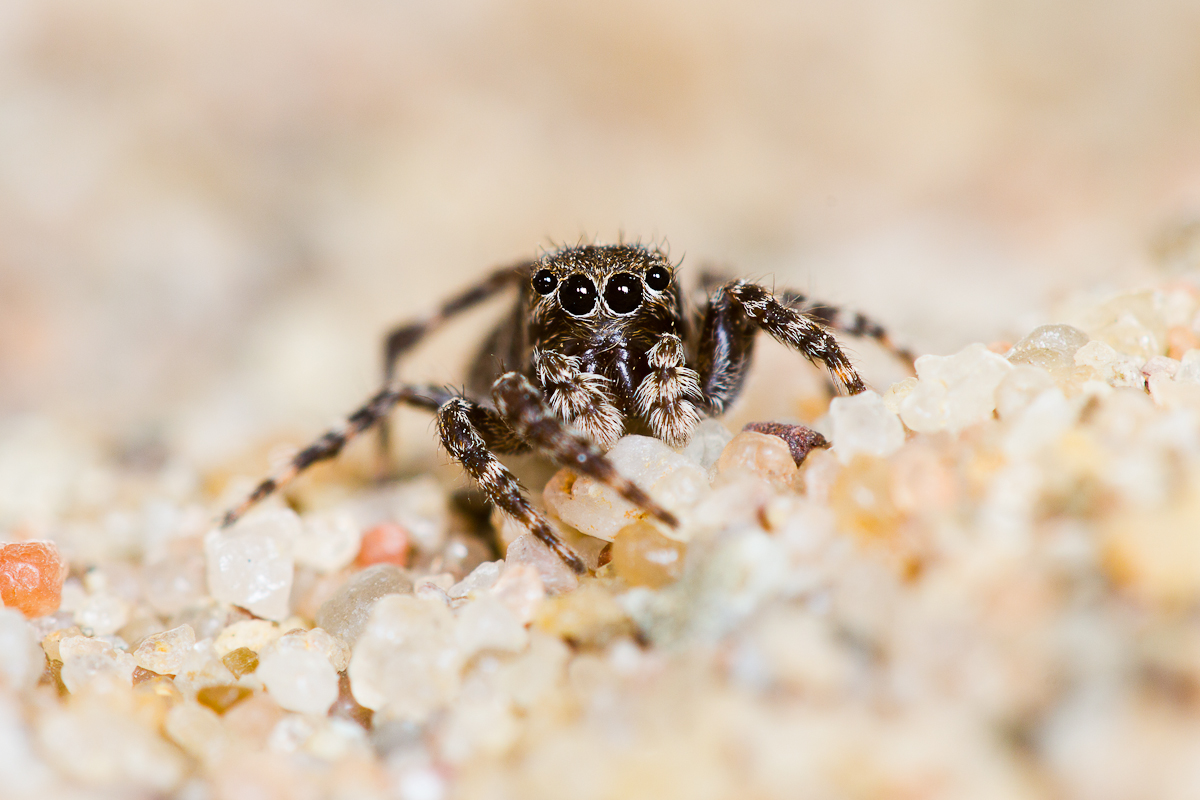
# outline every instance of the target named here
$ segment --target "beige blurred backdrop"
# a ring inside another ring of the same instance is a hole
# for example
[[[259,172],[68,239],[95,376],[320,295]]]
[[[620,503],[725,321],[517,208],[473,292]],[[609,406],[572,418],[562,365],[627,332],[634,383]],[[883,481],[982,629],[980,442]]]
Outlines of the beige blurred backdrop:
[[[431,3],[372,0],[108,0],[102,3],[8,0],[0,4],[0,414],[9,421],[38,414],[101,431],[115,441],[157,436],[204,464],[286,431],[304,437],[353,407],[376,383],[381,332],[495,265],[577,237],[664,239],[686,265],[711,264],[869,311],[921,351],[950,352],[971,341],[1012,337],[1069,290],[1137,282],[1147,268],[1147,245],[1160,230],[1200,208],[1200,9],[1195,0],[829,0],[760,2],[483,0]],[[483,321],[475,319],[441,338],[404,370],[409,377],[452,382]],[[865,368],[877,385],[895,377],[886,366]],[[406,425],[428,439],[427,417]]]

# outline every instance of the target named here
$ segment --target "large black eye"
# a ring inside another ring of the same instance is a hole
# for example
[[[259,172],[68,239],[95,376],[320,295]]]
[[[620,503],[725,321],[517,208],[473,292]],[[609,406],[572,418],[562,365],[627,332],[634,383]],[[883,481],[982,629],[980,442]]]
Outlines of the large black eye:
[[[671,277],[667,269],[661,266],[655,266],[650,268],[645,275],[646,284],[654,291],[663,291],[670,283]]]
[[[636,310],[641,303],[642,297],[642,285],[640,280],[634,275],[630,273],[618,273],[610,278],[607,282],[604,294],[605,304],[616,314],[628,314]]]
[[[532,281],[533,288],[541,295],[545,296],[553,292],[558,283],[557,279],[549,270],[543,269],[535,274]]]
[[[595,284],[588,278],[579,274],[573,274],[564,281],[559,290],[559,300],[562,307],[569,313],[575,316],[584,316],[591,312],[594,308],[598,299]]]

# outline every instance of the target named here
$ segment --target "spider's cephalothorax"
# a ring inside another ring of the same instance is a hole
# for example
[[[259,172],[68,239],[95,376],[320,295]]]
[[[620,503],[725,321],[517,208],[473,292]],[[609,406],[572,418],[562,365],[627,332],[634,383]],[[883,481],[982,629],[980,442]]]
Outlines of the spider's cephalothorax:
[[[339,428],[330,431],[297,455],[283,472],[262,482],[241,505],[225,514],[226,525],[313,463],[335,456],[349,440],[376,424],[399,402],[436,412],[441,443],[500,508],[522,522],[578,573],[586,569],[577,555],[564,545],[543,515],[529,503],[518,481],[495,455],[536,451],[616,489],[623,497],[670,526],[676,518],[614,469],[604,453],[625,432],[646,431],[675,447],[685,445],[702,416],[720,414],[741,391],[758,329],[827,367],[836,382],[853,395],[865,387],[829,330],[830,326],[874,338],[906,359],[909,355],[891,346],[882,328],[860,315],[848,315],[827,307],[806,307],[804,296],[794,293],[775,294],[755,283],[702,278],[710,293],[703,308],[686,314],[675,268],[661,250],[643,245],[592,245],[556,249],[538,260],[505,267],[420,320],[397,328],[385,339],[385,386]],[[394,370],[400,356],[450,317],[513,285],[518,289],[516,307],[486,339],[464,392],[398,382]]]

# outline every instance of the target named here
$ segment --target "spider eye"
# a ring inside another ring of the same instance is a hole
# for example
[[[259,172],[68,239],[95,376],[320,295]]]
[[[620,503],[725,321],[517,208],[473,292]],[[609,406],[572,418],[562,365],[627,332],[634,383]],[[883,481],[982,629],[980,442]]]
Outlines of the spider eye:
[[[641,281],[634,275],[630,273],[618,273],[608,280],[605,288],[604,299],[607,306],[616,314],[622,315],[631,313],[640,306],[643,294]]]
[[[667,269],[661,266],[653,266],[646,272],[645,279],[647,286],[655,291],[661,291],[668,287],[671,280],[671,276]]]
[[[543,269],[536,273],[533,278],[532,283],[534,290],[543,296],[550,294],[556,288],[558,283],[557,279],[549,270]]]
[[[594,308],[598,300],[595,284],[588,278],[579,274],[575,274],[568,277],[561,285],[559,292],[559,300],[562,307],[570,314],[574,316],[583,316],[589,314]]]

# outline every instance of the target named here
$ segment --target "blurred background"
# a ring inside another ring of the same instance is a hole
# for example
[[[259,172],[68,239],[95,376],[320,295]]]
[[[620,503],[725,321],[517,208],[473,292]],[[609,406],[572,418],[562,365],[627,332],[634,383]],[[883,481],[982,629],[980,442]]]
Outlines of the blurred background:
[[[0,414],[7,424],[45,415],[122,442],[156,439],[202,466],[288,431],[300,443],[358,403],[376,385],[382,332],[492,267],[583,236],[667,242],[674,257],[783,285],[870,312],[920,352],[953,352],[967,343],[1019,336],[1067,292],[1138,281],[1155,237],[1200,208],[1200,9],[1195,0],[1006,0],[776,0],[772,2],[477,0],[433,4],[376,0],[115,0],[88,4],[51,0],[6,0],[0,6]],[[443,336],[403,369],[412,378],[453,383],[484,322],[476,317]],[[877,388],[903,375],[856,343]],[[430,450],[429,418],[409,414],[408,429]]]

